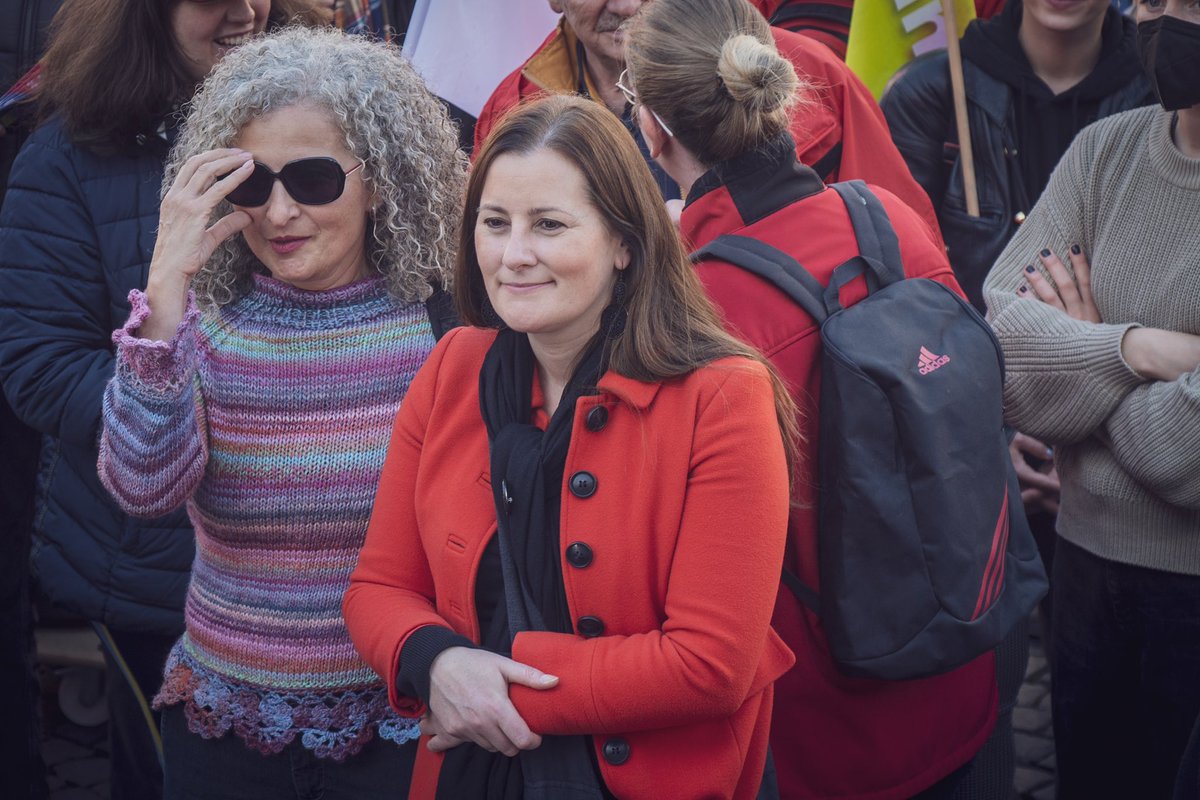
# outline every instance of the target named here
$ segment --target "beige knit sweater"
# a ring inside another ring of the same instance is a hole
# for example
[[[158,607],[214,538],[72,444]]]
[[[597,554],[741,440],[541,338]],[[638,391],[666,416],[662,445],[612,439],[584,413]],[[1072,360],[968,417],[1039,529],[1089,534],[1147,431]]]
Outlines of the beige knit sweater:
[[[1105,118],[1082,131],[1060,162],[1039,202],[994,266],[983,286],[991,320],[1006,357],[1006,418],[1017,429],[1054,444],[1062,491],[1058,530],[1064,538],[1100,556],[1120,562],[1200,576],[1200,368],[1172,382],[1149,381],[1136,374],[1121,357],[1120,348],[1125,331],[1136,325],[1200,334],[1200,159],[1186,158],[1171,141],[1171,114],[1154,105]],[[1026,265],[1038,263],[1037,252],[1049,247],[1067,264],[1069,246],[1079,244],[1090,258],[1094,295],[1104,324],[1075,321],[1051,306],[1017,295]]]

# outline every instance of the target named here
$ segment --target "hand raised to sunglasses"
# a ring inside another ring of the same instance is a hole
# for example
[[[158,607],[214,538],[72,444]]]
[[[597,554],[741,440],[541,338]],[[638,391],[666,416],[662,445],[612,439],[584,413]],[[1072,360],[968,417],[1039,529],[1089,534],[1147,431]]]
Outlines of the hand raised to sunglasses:
[[[151,312],[140,332],[145,339],[169,340],[184,317],[190,281],[222,242],[246,228],[252,220],[246,212],[237,209],[209,226],[213,210],[228,194],[252,174],[254,166],[251,154],[240,149],[224,148],[199,154],[185,161],[161,204],[158,235],[150,266],[146,295]]]

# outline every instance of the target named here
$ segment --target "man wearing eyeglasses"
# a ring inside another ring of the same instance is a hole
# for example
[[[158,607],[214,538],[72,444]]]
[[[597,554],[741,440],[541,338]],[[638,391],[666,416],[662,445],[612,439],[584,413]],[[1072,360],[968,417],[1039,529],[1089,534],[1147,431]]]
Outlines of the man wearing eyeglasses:
[[[812,38],[773,27],[776,45],[801,73],[822,89],[815,93],[815,102],[798,106],[790,126],[800,161],[813,167],[826,182],[859,178],[886,188],[917,210],[940,238],[936,216],[927,196],[913,178],[891,139],[881,111],[868,90],[833,52]],[[617,84],[624,67],[624,40],[621,26],[651,0],[548,0],[552,11],[563,14],[558,26],[528,60],[500,83],[482,109],[475,127],[475,147],[479,147],[506,112],[522,100],[545,93],[578,93],[602,103],[623,120],[637,142],[666,199],[680,198],[678,186],[652,161],[633,120],[632,106]]]

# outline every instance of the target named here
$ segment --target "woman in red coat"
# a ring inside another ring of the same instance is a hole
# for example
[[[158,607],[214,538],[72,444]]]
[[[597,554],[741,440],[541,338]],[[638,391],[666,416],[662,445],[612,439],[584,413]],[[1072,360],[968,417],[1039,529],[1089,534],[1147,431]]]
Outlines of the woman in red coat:
[[[470,325],[447,334],[414,380],[397,418],[366,543],[344,602],[345,619],[359,651],[390,684],[393,706],[421,720],[428,740],[417,761],[412,798],[755,797],[765,768],[773,683],[793,659],[769,625],[786,535],[795,408],[761,356],[725,333],[687,259],[646,165],[622,124],[600,105],[577,98],[555,97],[525,107],[504,120],[484,145],[470,179],[455,287],[459,311]]]
[[[680,230],[694,249],[725,233],[759,239],[790,254],[826,286],[835,268],[859,253],[844,202],[815,172],[797,161],[787,126],[805,92],[788,60],[779,54],[769,28],[744,0],[654,0],[631,23],[626,35],[626,86],[636,92],[639,122],[652,155],[686,191]],[[771,745],[783,799],[826,798],[886,800],[948,790],[991,733],[998,698],[990,653],[946,674],[917,680],[887,681],[845,677],[834,665],[820,620],[784,588],[772,622],[798,661],[776,686]],[[801,465],[816,464],[818,448],[821,340],[817,324],[786,295],[747,271],[716,259],[698,264],[697,272],[730,328],[765,353],[791,387],[800,406],[803,435]],[[918,215],[887,190],[873,186],[895,230],[907,276],[928,277],[958,289],[942,247]],[[834,479],[802,471],[796,482],[787,566],[810,586],[819,587],[816,501],[818,479]],[[859,277],[842,288],[841,302],[846,307],[865,296],[865,281]]]

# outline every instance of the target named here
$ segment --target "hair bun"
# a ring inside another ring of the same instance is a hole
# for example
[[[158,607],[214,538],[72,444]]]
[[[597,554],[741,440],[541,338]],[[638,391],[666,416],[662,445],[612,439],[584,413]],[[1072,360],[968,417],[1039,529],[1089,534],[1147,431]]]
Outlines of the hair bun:
[[[769,113],[793,103],[799,82],[793,66],[777,52],[773,45],[769,45],[748,34],[738,34],[727,39],[723,44],[717,66],[717,73],[734,102],[747,104],[759,112]]]

